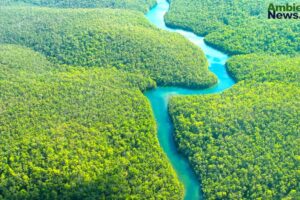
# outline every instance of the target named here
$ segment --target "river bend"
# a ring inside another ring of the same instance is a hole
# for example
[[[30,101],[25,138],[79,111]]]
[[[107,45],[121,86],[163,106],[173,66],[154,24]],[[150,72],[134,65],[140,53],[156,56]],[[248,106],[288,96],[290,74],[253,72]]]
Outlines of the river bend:
[[[169,3],[165,0],[157,0],[157,5],[150,10],[146,15],[147,19],[153,24],[157,26],[158,28],[172,32],[177,32],[202,49],[207,57],[209,64],[209,70],[217,76],[218,80],[218,84],[211,88],[199,90],[194,90],[176,87],[161,87],[145,92],[146,96],[150,101],[155,118],[157,126],[159,143],[168,158],[185,190],[185,200],[197,200],[202,199],[201,185],[187,159],[177,151],[176,144],[173,135],[174,131],[172,122],[168,113],[168,100],[171,95],[201,95],[219,93],[231,87],[235,84],[234,80],[230,77],[226,70],[225,66],[228,56],[225,54],[209,46],[204,43],[204,38],[196,35],[194,33],[180,29],[175,29],[167,27],[164,21],[164,15],[169,11]]]

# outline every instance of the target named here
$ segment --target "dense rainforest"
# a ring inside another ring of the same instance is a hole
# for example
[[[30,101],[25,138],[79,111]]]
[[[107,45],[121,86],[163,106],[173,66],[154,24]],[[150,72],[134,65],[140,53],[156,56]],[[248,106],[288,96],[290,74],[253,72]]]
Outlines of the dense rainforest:
[[[217,79],[208,69],[208,63],[203,52],[178,34],[159,30],[149,23],[142,14],[155,4],[154,0],[5,0],[0,3],[0,199],[182,199],[184,191],[157,140],[155,122],[149,103],[141,92],[157,86],[182,86],[192,88],[206,88],[217,83]],[[169,109],[175,128],[174,134],[180,152],[187,156],[201,182],[205,199],[278,199],[291,200],[300,198],[300,152],[299,145],[300,109],[299,66],[300,22],[293,20],[267,20],[267,7],[269,3],[286,3],[286,0],[264,1],[171,0],[171,8],[165,19],[169,26],[184,28],[205,36],[206,42],[230,54],[245,54],[232,56],[226,65],[228,72],[239,83],[231,89],[221,94],[203,96],[171,97]]]
[[[207,63],[202,52],[179,36],[160,31],[149,24],[140,12],[116,9],[72,9],[40,8],[36,5],[55,7],[117,7],[128,8],[129,3],[145,8],[140,2],[150,4],[154,1],[67,1],[23,1],[36,7],[16,6],[19,1],[1,1],[0,24],[0,102],[0,199],[160,199],[181,199],[183,195],[183,188],[160,147],[156,135],[156,127],[149,103],[141,92],[160,84],[186,84],[197,87],[213,84],[217,79],[207,70]],[[176,55],[177,60],[169,57],[166,52]],[[177,77],[179,81],[175,83],[172,76]],[[203,79],[202,73],[209,75]],[[183,73],[179,68],[186,69]]]
[[[223,94],[200,96],[178,97],[171,98],[170,110],[175,126],[175,135],[179,148],[189,159],[197,174],[201,178],[202,188],[206,200],[207,199],[299,199],[299,187],[300,177],[299,170],[300,158],[299,139],[300,129],[300,89],[297,85],[280,82],[251,83],[241,82]]]
[[[231,57],[226,64],[227,71],[238,83],[232,88],[221,94],[202,96],[172,97],[169,106],[169,111],[175,126],[175,137],[180,151],[188,157],[197,175],[201,181],[205,199],[300,199],[300,176],[299,172],[300,160],[300,60],[299,54],[300,34],[299,20],[267,20],[268,3],[284,4],[289,1],[224,1],[208,0],[204,1],[188,0],[172,0],[170,10],[166,16],[167,24],[173,27],[180,27],[205,36],[205,42],[230,54],[244,54]]]
[[[10,43],[24,45],[44,54],[50,60],[55,63],[82,66],[92,66],[105,67],[108,65],[113,66],[123,71],[127,71],[136,73],[140,73],[155,80],[160,85],[168,85],[187,86],[193,88],[204,88],[212,85],[217,82],[216,78],[208,69],[208,64],[201,50],[190,43],[184,38],[175,33],[170,33],[158,29],[151,25],[145,18],[142,13],[127,10],[109,9],[60,9],[32,7],[2,7],[0,15],[0,43]]]
[[[191,30],[201,35],[205,35],[205,41],[209,44],[231,54],[239,54],[252,53],[267,52],[279,54],[298,54],[300,50],[299,44],[300,42],[300,31],[299,20],[292,19],[282,20],[268,19],[268,9],[269,3],[284,5],[292,2],[285,0],[244,0],[240,1],[230,0],[226,1],[212,0],[198,1],[200,0],[172,0],[170,10],[166,16],[166,21],[169,26],[180,27]]]
[[[175,127],[175,135],[179,148],[189,159],[201,181],[204,194],[207,199],[292,199],[300,198],[300,176],[299,172],[300,158],[300,150],[299,146],[300,138],[300,78],[299,57],[277,56],[250,54],[234,56],[228,60],[227,67],[228,71],[238,82],[233,88],[221,94],[204,96],[172,97],[169,108]]]
[[[99,8],[97,7],[104,8],[123,8],[141,11],[144,12],[148,11],[150,7],[154,5],[156,1],[154,0],[67,0],[69,1],[63,0],[1,0],[0,5],[18,5],[39,6],[57,7],[62,8]]]
[[[300,57],[292,57],[283,55],[273,56],[265,54],[248,54],[246,55],[239,55],[231,57],[226,64],[227,69],[230,74],[236,81],[247,80],[254,80],[260,82],[264,82],[277,81],[296,84],[300,87]]]
[[[0,146],[0,199],[148,199],[180,199],[183,194],[182,188],[165,156],[159,146],[156,136],[156,129],[150,106],[141,91],[156,86],[154,81],[137,74],[121,72],[114,68],[80,67],[52,64],[42,55],[26,48],[13,45],[0,45],[0,131],[1,135]]]

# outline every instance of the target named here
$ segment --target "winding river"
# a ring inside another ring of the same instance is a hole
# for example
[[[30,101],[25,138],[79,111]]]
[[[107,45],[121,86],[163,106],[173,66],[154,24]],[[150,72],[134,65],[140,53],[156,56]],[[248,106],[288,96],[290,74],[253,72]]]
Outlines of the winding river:
[[[194,90],[175,87],[161,87],[145,92],[145,94],[151,103],[158,129],[158,137],[160,145],[166,154],[174,169],[180,181],[184,186],[185,190],[185,200],[197,200],[202,199],[201,186],[199,181],[196,176],[187,159],[178,152],[176,146],[173,135],[173,127],[172,122],[168,113],[168,100],[171,95],[198,95],[211,94],[221,92],[231,87],[235,83],[231,77],[230,77],[225,68],[225,64],[228,58],[227,55],[209,46],[204,43],[204,38],[196,35],[194,33],[179,29],[168,28],[164,21],[164,16],[169,9],[169,3],[165,0],[158,0],[157,5],[148,12],[146,16],[148,20],[159,28],[169,31],[178,33],[182,35],[190,41],[200,47],[204,52],[209,62],[209,68],[218,78],[218,84],[211,88],[199,90]]]

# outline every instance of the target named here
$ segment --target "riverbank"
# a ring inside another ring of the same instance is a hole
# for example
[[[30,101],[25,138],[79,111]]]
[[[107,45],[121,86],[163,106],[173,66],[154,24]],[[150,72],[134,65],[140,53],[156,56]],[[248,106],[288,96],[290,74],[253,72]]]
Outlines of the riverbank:
[[[190,165],[188,160],[177,150],[177,146],[173,136],[174,131],[173,124],[168,112],[168,105],[170,96],[177,95],[201,95],[219,93],[233,86],[235,82],[226,71],[225,64],[229,57],[225,54],[209,46],[204,43],[204,38],[198,36],[191,32],[180,29],[174,29],[169,27],[165,24],[164,17],[169,9],[169,3],[165,0],[158,0],[158,3],[148,12],[146,16],[148,20],[159,28],[169,31],[178,33],[182,35],[191,42],[201,48],[205,54],[209,64],[209,70],[216,75],[218,79],[218,83],[214,86],[210,88],[197,90],[181,88],[179,87],[159,87],[153,90],[146,91],[145,94],[151,104],[157,125],[158,134],[158,138],[161,146],[173,167],[180,181],[184,185],[185,191],[185,200],[197,200],[202,199],[201,186],[197,177]]]

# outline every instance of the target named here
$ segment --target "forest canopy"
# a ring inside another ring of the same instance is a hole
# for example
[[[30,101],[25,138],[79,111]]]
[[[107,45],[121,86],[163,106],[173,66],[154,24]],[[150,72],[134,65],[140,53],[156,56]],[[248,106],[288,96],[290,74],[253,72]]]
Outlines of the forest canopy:
[[[230,75],[237,81],[246,80],[244,81],[250,80],[250,81],[254,80],[260,82],[264,82],[277,81],[296,84],[300,87],[300,57],[293,57],[281,55],[282,56],[275,56],[263,54],[249,54],[247,55],[239,55],[231,57],[226,64],[227,69]]]
[[[300,156],[299,139],[300,115],[300,88],[294,84],[267,82],[242,82],[222,94],[201,96],[177,97],[172,97],[169,108],[175,127],[175,137],[181,152],[188,157],[196,173],[201,181],[205,199],[285,199],[296,199],[300,191],[300,176],[299,172]]]
[[[154,81],[141,75],[122,72],[113,68],[81,67],[63,66],[51,63],[42,55],[29,49],[12,45],[0,45],[0,132],[1,136],[0,145],[0,199],[129,199],[157,198],[178,199],[182,198],[183,191],[166,157],[162,152],[156,136],[156,128],[149,103],[141,91],[156,86]]]
[[[266,52],[280,54],[298,54],[300,50],[299,48],[300,38],[300,31],[299,20],[270,20],[267,16],[269,3],[280,4],[284,4],[290,2],[285,0],[261,0],[231,1],[207,0],[202,1],[194,0],[172,0],[170,10],[166,16],[166,21],[168,25],[175,27],[181,27],[187,29],[192,30],[198,34],[206,36],[204,41],[230,54],[241,54]]]
[[[150,7],[154,6],[154,5],[156,1],[154,0],[71,0],[65,1],[67,0],[1,0],[0,5],[5,5],[3,6],[12,5],[21,5],[42,6],[56,7],[63,8],[115,8],[130,9],[144,12],[148,11]]]
[[[300,194],[300,176],[299,172],[300,158],[300,150],[299,146],[300,138],[300,86],[300,58],[283,55],[278,56],[263,54],[248,54],[246,55],[237,55],[230,58],[226,64],[228,72],[238,83],[232,88],[222,94],[202,96],[178,97],[172,97],[169,108],[175,127],[175,137],[181,152],[188,157],[201,182],[205,198],[210,199],[297,199]]]
[[[179,86],[183,86],[193,88],[203,88],[211,86],[217,82],[216,78],[208,69],[208,64],[202,51],[177,33],[170,33],[157,29],[148,22],[142,13],[127,10],[107,9],[55,9],[32,7],[6,7],[1,9],[0,18],[0,43],[10,43],[24,45],[44,54],[49,60],[55,63],[77,66],[96,66],[100,67],[113,66],[120,70],[142,74],[155,80],[158,85]]]
[[[207,88],[217,83],[217,79],[208,69],[208,63],[202,51],[178,34],[159,30],[149,23],[143,14],[155,4],[155,0],[5,0],[0,3],[0,199],[182,199],[184,191],[157,140],[155,121],[148,101],[142,92],[157,86],[180,86],[192,88]],[[199,179],[206,199],[279,199],[290,200],[299,198],[300,186],[300,150],[299,146],[300,108],[299,68],[300,34],[299,21],[291,20],[284,21],[267,19],[267,6],[270,1],[171,0],[170,12],[165,16],[168,26],[184,28],[205,36],[205,42],[229,54],[244,54],[231,57],[226,65],[228,72],[238,83],[231,89],[221,94],[201,96],[171,97],[169,111],[175,126],[175,137],[180,152],[187,156]],[[286,0],[276,0],[271,3],[286,3]]]
[[[245,54],[232,56],[226,64],[228,72],[238,82],[235,86],[221,94],[201,96],[172,97],[169,106],[169,111],[175,126],[175,137],[178,144],[179,151],[188,157],[201,183],[205,199],[280,199],[291,200],[300,198],[300,176],[299,172],[300,160],[300,128],[300,67],[299,50],[300,36],[299,21],[293,20],[271,20],[267,19],[268,4],[272,1],[227,1],[207,0],[203,1],[191,0],[172,0],[170,10],[166,16],[168,26],[184,28],[205,36],[206,43],[230,54]],[[276,0],[271,3],[281,4],[288,3],[284,0]]]

